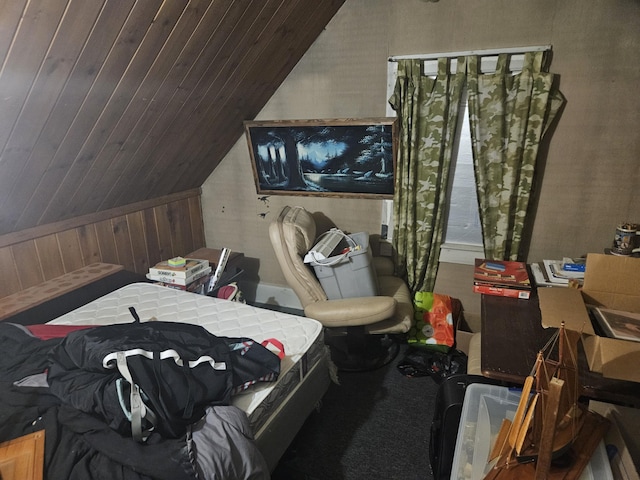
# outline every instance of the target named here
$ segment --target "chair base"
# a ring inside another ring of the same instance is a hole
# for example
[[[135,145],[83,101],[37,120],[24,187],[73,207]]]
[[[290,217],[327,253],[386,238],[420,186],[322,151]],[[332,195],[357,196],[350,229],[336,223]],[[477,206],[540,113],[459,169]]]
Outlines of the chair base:
[[[325,343],[330,349],[332,361],[340,371],[366,371],[376,369],[388,364],[399,354],[399,342],[390,336],[385,334],[378,335],[366,333],[364,327],[347,327],[346,331],[342,329],[325,328]]]

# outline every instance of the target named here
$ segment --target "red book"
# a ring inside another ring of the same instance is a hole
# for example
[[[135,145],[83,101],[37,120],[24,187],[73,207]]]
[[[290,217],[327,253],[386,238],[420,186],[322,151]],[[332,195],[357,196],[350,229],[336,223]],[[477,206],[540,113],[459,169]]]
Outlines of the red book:
[[[495,287],[488,285],[478,285],[474,284],[473,289],[474,293],[478,293],[490,295],[507,297],[523,299],[530,299],[531,290],[521,290],[514,288]]]

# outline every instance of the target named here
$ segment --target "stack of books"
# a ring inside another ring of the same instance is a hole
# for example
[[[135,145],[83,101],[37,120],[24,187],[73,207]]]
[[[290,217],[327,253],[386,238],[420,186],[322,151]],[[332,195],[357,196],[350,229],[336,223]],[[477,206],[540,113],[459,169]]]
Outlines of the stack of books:
[[[147,278],[168,287],[204,294],[210,279],[212,269],[208,260],[187,258],[182,265],[174,259],[159,262],[153,267],[149,268],[149,272]]]
[[[480,259],[476,259],[475,262],[473,291],[476,293],[491,295],[524,299],[529,299],[531,295],[531,284],[525,262]]]
[[[543,262],[535,263],[531,264],[531,270],[537,286],[578,286],[583,284],[586,267],[585,259],[580,259],[564,258],[561,260],[543,260]]]

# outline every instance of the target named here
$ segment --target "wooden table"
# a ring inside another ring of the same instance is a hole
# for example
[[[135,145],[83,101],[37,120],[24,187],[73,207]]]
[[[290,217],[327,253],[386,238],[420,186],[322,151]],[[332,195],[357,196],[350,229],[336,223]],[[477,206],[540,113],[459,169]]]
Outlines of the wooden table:
[[[489,378],[521,385],[530,373],[537,353],[554,333],[555,329],[542,327],[537,294],[534,289],[532,297],[527,300],[485,295],[482,296],[481,305],[482,324],[481,331],[481,367],[483,375]],[[587,398],[640,408],[640,383],[610,379],[589,370],[586,357],[580,341],[578,348],[580,379],[584,389],[583,395]]]

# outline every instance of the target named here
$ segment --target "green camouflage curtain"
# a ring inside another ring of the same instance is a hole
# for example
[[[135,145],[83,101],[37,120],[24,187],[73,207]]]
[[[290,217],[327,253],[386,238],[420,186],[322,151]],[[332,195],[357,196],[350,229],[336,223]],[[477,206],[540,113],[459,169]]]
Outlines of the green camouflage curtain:
[[[399,60],[395,88],[389,102],[398,115],[400,124],[400,135],[395,179],[393,244],[397,255],[396,260],[400,275],[405,278],[412,292],[433,290],[438,266],[438,259],[444,226],[447,188],[460,99],[465,77],[465,58],[458,59],[457,72],[453,75],[449,73],[449,59],[439,59],[437,78],[423,76],[421,60]]]
[[[475,173],[485,254],[485,258],[509,260],[518,260],[522,234],[527,213],[540,141],[548,127],[564,102],[562,95],[553,85],[553,74],[543,72],[542,68],[545,52],[526,53],[522,72],[514,75],[507,70],[508,56],[504,54],[499,56],[496,74],[481,75],[478,71],[479,57],[467,56],[468,80],[468,100]]]

